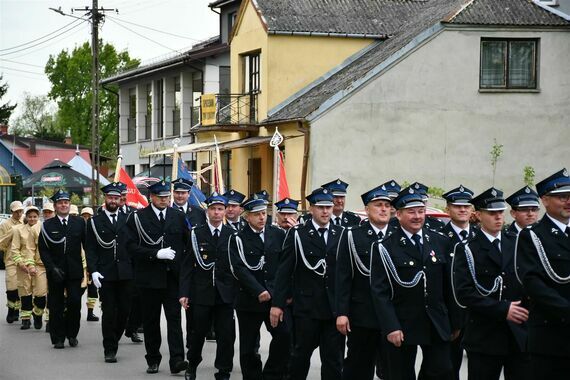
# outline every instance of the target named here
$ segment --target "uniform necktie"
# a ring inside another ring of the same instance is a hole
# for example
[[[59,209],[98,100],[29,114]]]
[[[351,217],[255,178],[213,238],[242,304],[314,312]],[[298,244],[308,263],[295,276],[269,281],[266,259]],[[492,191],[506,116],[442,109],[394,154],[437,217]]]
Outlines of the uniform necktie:
[[[161,224],[164,224],[165,220],[164,218],[163,211],[160,211],[159,214],[159,220]]]
[[[461,240],[463,241],[467,239],[468,233],[466,230],[461,230],[463,231],[460,231]]]
[[[500,240],[501,239],[495,239],[493,242],[493,244],[499,253],[501,253]]]
[[[234,229],[239,230],[239,224],[241,223],[237,222],[232,222],[231,224],[233,225]]]
[[[339,226],[341,225],[341,221],[340,217],[336,216],[338,217],[335,217],[335,225]]]
[[[183,212],[184,212],[184,207],[180,206],[179,206],[179,210]]]
[[[318,228],[318,231],[320,236],[325,244],[326,244],[325,235],[326,230],[327,232],[327,228],[321,227],[322,228]]]
[[[112,219],[112,224],[115,225],[116,225],[116,215],[117,214],[114,213],[110,214],[110,215]]]
[[[421,256],[423,252],[421,240],[421,236],[418,234],[414,234],[412,237],[412,238],[415,243],[415,245],[417,249]]]
[[[566,236],[569,237],[570,237],[570,226],[567,226],[565,232]]]
[[[377,233],[378,239],[382,239],[384,235],[382,231],[380,231]]]
[[[259,231],[261,232],[256,232],[256,233],[260,238],[263,243],[264,241],[264,231]]]
[[[64,218],[62,220],[62,225],[65,227],[67,227],[67,220],[68,219]]]

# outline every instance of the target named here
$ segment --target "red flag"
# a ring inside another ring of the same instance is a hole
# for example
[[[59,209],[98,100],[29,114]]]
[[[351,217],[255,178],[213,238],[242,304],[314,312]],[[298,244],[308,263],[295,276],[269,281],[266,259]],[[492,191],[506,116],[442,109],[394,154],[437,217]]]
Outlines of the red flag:
[[[137,208],[142,208],[148,206],[148,202],[145,196],[143,196],[134,184],[132,180],[121,166],[119,176],[119,181],[127,185],[127,200],[126,202],[129,206]]]
[[[289,198],[290,196],[288,185],[286,177],[283,157],[283,153],[279,151],[279,175],[278,194],[276,198],[277,201],[285,198]]]

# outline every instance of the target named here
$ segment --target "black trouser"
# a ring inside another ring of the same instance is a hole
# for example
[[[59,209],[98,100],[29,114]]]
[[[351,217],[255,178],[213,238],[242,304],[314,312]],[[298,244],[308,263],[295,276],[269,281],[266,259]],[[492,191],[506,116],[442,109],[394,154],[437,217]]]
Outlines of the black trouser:
[[[415,365],[417,350],[417,345],[407,345],[405,344],[400,347],[396,347],[384,338],[382,347],[384,360],[382,366],[386,380],[416,380]],[[420,345],[423,357],[419,379],[426,379],[441,380],[450,379],[452,370],[450,356],[450,347],[449,342],[445,342],[439,339],[433,339],[431,344],[427,345]]]
[[[342,376],[344,380],[360,379],[365,380],[374,378],[374,369],[376,360],[380,347],[382,336],[379,330],[356,326],[351,326],[351,332],[349,332],[347,339],[347,355],[344,361],[343,372]]]
[[[131,299],[127,302],[131,302],[130,312],[128,318],[126,329],[126,333],[131,333],[136,332],[138,328],[142,325],[142,313],[141,302],[138,288],[134,287],[132,292]]]
[[[48,301],[50,324],[50,335],[52,344],[64,341],[66,337],[71,338],[76,338],[80,328],[81,306],[81,297],[82,293],[81,284],[82,279],[74,280],[65,280],[62,282],[57,282],[48,277],[48,292],[49,296]]]
[[[169,276],[168,281],[168,288],[164,289],[140,288],[139,289],[143,319],[143,325],[145,338],[144,340],[146,352],[145,358],[146,358],[148,365],[156,364],[160,364],[162,357],[160,350],[162,340],[160,327],[162,307],[164,309],[167,325],[167,337],[170,357],[169,362],[171,369],[173,365],[180,361],[184,360],[184,348],[181,324],[181,307],[177,296],[178,286],[174,279]]]
[[[93,282],[87,284],[87,297],[97,299],[98,297],[98,290],[96,286],[95,286]]]
[[[199,365],[202,360],[202,351],[206,335],[210,328],[212,319],[214,322],[214,328],[216,336],[216,355],[214,365],[220,373],[230,373],[233,366],[233,362],[235,335],[235,324],[233,316],[233,305],[220,302],[214,305],[204,305],[192,304],[190,308],[192,314],[191,319],[192,328],[191,328],[187,355],[190,367],[195,368]]]
[[[450,348],[452,368],[452,374],[453,374],[452,378],[455,380],[460,380],[460,370],[463,358],[463,350],[462,343],[464,333],[462,329],[458,337],[450,343]]]
[[[532,369],[530,378],[534,380],[542,380],[546,379],[551,380],[567,380],[570,373],[570,357],[566,356],[552,356],[536,354],[531,354],[530,357],[531,365]],[[568,355],[567,351],[565,354]]]
[[[504,368],[504,376],[505,380],[522,380],[531,379],[531,366],[530,357],[528,353],[515,352],[505,355],[490,355],[483,353],[468,351],[468,380],[499,380],[502,369]],[[540,379],[554,379],[550,377],[542,375]],[[567,371],[565,378],[568,378],[569,374]]]
[[[237,314],[239,325],[240,349],[240,364],[243,376],[243,380],[262,380],[282,379],[287,370],[290,353],[290,327],[286,324],[285,320],[279,324],[276,328],[271,327],[269,316],[269,310],[265,312],[251,312],[238,310]],[[262,322],[264,323],[272,338],[269,348],[269,354],[262,371],[262,362],[257,350]]]
[[[110,281],[103,280],[101,289],[99,289],[101,301],[102,315],[102,325],[103,345],[105,354],[112,353],[116,353],[118,346],[118,342],[124,331],[130,310],[130,304],[132,289],[132,280]]]
[[[295,316],[294,321],[296,342],[291,356],[290,375],[291,380],[302,380],[306,379],[310,366],[310,361],[313,351],[318,347],[320,352],[321,364],[321,380],[337,380],[341,379],[342,365],[344,350],[344,336],[337,331],[335,319],[320,320]]]

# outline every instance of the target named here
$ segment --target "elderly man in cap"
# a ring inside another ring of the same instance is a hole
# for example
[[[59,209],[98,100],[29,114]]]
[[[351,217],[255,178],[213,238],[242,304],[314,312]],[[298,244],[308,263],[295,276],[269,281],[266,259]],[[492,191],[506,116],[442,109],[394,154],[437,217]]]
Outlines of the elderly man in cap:
[[[384,346],[384,358],[382,368],[387,379],[415,379],[415,363],[417,347],[421,346],[423,357],[421,368],[421,377],[427,379],[444,379],[451,375],[450,344],[455,326],[452,322],[455,309],[450,283],[449,250],[449,239],[442,235],[424,227],[426,208],[420,193],[410,186],[401,191],[392,203],[397,210],[396,215],[399,221],[399,227],[379,244],[375,244],[372,254],[370,273],[371,289],[373,302],[383,336]]]
[[[281,379],[286,372],[289,359],[290,341],[290,325],[283,323],[274,328],[270,325],[269,314],[274,286],[275,277],[282,254],[281,248],[285,235],[284,231],[274,226],[267,226],[267,205],[263,199],[256,196],[243,202],[247,224],[237,235],[230,236],[230,260],[233,272],[239,281],[240,286],[235,305],[239,323],[240,343],[240,362],[243,378],[251,380],[258,379]],[[257,337],[263,322],[272,336],[267,360],[263,369],[260,357],[256,351]]]
[[[290,198],[285,198],[275,203],[277,209],[276,220],[276,225],[283,230],[286,231],[293,227],[297,224],[297,210],[299,202]]]
[[[189,223],[190,227],[201,225],[206,223],[206,217],[205,212],[201,208],[192,206],[189,200],[193,184],[191,180],[179,178],[173,182],[173,203],[172,207],[179,210],[185,214],[186,218]]]
[[[538,223],[530,228],[523,229],[518,236],[516,263],[517,273],[531,301],[528,325],[528,347],[531,357],[533,379],[566,379],[570,371],[570,201],[570,176],[565,168],[537,183],[536,189],[547,212]]]
[[[47,220],[43,224],[39,239],[39,253],[47,271],[48,289],[48,304],[50,312],[50,334],[52,343],[56,349],[63,349],[66,336],[72,348],[78,345],[77,337],[80,326],[81,302],[81,285],[84,274],[82,260],[82,246],[85,242],[85,222],[81,217],[69,215],[70,206],[69,193],[60,189],[52,196],[57,216]]]
[[[229,379],[233,364],[235,333],[235,326],[233,316],[233,305],[235,297],[235,283],[231,272],[228,251],[228,240],[235,231],[228,226],[223,224],[223,220],[228,199],[215,192],[206,200],[207,208],[207,223],[193,228],[191,232],[189,251],[184,261],[181,274],[180,287],[180,303],[184,309],[190,308],[191,316],[191,330],[186,332],[191,336],[187,338],[188,346],[188,356],[189,366],[186,372],[186,379],[196,379],[196,370],[202,359],[202,351],[206,335],[210,328],[213,320],[217,346],[214,366],[219,370],[215,375],[216,379]]]
[[[311,357],[314,350],[319,347],[321,359],[321,378],[325,380],[341,379],[342,365],[344,349],[344,337],[336,330],[335,293],[335,273],[337,249],[342,239],[346,239],[344,226],[331,224],[333,204],[333,196],[329,190],[319,187],[308,196],[312,218],[304,224],[295,226],[288,231],[283,247],[283,259],[277,273],[272,306],[270,310],[271,326],[276,327],[283,321],[285,309],[291,290],[293,294],[293,310],[295,343],[291,357],[290,370],[291,379],[306,379],[309,370]]]
[[[131,305],[133,270],[131,255],[128,250],[129,232],[127,224],[127,215],[118,211],[121,194],[121,188],[119,184],[114,182],[104,186],[101,190],[105,195],[105,207],[102,212],[87,221],[86,244],[85,248],[87,259],[88,271],[91,275],[93,285],[98,289],[101,298],[102,316],[102,331],[105,363],[113,363],[117,361],[116,356],[118,348],[118,342],[125,329]]]
[[[453,266],[453,280],[455,296],[458,303],[467,309],[467,317],[462,344],[467,352],[468,358],[468,373],[470,379],[499,379],[502,370],[506,379],[529,379],[530,363],[526,348],[527,336],[526,321],[528,317],[526,306],[526,297],[516,278],[514,261],[515,237],[503,232],[505,203],[502,191],[491,187],[470,201],[474,205],[481,227],[465,244],[456,244]]]
[[[347,344],[348,349],[343,370],[343,379],[372,379],[374,375],[374,367],[382,339],[379,323],[376,317],[370,292],[370,264],[372,245],[392,233],[392,229],[388,225],[391,210],[390,197],[384,185],[374,188],[361,195],[368,219],[357,227],[348,227],[346,244],[339,246],[337,258],[336,283],[336,305],[337,314],[336,323],[338,331],[349,338]]]
[[[135,259],[135,284],[141,299],[145,339],[146,359],[148,365],[147,373],[154,374],[158,372],[162,356],[160,352],[161,340],[161,312],[164,308],[167,325],[167,337],[170,357],[169,361],[170,373],[175,374],[187,370],[187,363],[184,359],[184,348],[181,324],[181,310],[178,300],[180,269],[185,253],[189,232],[186,226],[184,214],[168,206],[170,202],[170,182],[162,180],[149,187],[151,194],[151,203],[145,208],[132,213],[126,222],[131,231],[127,249]]]
[[[514,236],[518,235],[522,229],[529,227],[537,222],[540,208],[539,198],[537,193],[529,187],[525,186],[509,196],[505,201],[511,206],[510,214],[514,221],[512,222],[507,231]]]
[[[470,224],[470,219],[473,212],[473,207],[470,202],[474,193],[469,189],[461,185],[441,195],[446,201],[446,211],[450,217],[450,221],[442,228],[441,233],[447,236],[451,239],[451,247],[455,248],[459,244],[465,243],[471,237],[475,236],[474,230]],[[462,345],[464,321],[466,317],[463,308],[457,311],[460,315],[461,327],[461,333],[451,342],[451,358],[453,369],[453,378],[459,380],[460,376],[460,370],[463,359],[463,349]],[[454,254],[452,250],[449,259],[452,261]]]
[[[4,253],[5,276],[8,313],[5,320],[9,323],[19,320],[20,300],[18,293],[17,268],[9,253],[12,237],[12,230],[14,227],[22,224],[22,216],[24,208],[20,201],[13,201],[10,205],[11,217],[0,224],[0,248]]]

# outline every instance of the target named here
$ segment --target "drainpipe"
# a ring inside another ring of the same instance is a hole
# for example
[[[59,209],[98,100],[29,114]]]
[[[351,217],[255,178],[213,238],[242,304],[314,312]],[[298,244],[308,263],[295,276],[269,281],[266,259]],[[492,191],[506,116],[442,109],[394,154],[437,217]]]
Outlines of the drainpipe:
[[[302,168],[301,189],[301,197],[303,209],[307,210],[306,203],[306,192],[307,180],[308,164],[310,149],[310,129],[305,127],[302,121],[297,122],[298,125],[297,130],[304,134],[304,148]],[[304,124],[308,127],[308,122]]]

